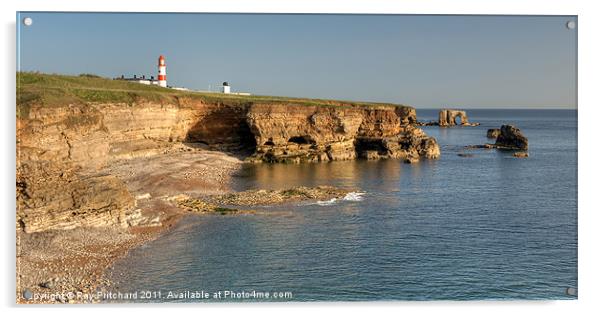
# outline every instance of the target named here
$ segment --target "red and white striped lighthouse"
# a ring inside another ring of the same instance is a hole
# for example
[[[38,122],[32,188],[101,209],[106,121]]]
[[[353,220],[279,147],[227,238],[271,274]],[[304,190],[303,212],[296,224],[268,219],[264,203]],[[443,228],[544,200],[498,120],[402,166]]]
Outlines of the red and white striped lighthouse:
[[[166,70],[165,59],[163,55],[159,55],[158,66],[158,82],[159,86],[163,87],[167,87],[166,74]]]

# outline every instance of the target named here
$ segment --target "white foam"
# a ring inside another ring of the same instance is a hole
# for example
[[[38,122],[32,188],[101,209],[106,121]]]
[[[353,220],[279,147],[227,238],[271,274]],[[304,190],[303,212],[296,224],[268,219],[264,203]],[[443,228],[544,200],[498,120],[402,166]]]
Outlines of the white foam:
[[[343,198],[343,200],[350,201],[362,201],[363,199],[364,192],[351,192],[347,194]]]
[[[339,200],[350,201],[359,201],[363,200],[363,195],[366,193],[362,192],[352,192],[348,193],[342,198]],[[335,198],[325,201],[319,201],[315,202],[315,204],[323,206],[332,205],[336,203],[339,199]]]
[[[323,206],[335,204],[333,203],[336,203],[337,199],[335,198],[333,198],[327,201],[317,201],[316,204]]]

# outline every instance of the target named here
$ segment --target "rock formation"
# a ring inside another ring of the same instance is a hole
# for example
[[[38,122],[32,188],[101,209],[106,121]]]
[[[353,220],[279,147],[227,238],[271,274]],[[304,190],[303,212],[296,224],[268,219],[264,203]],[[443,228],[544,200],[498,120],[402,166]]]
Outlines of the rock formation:
[[[52,229],[68,229],[82,226],[93,227],[116,225],[128,227],[128,216],[134,212],[135,200],[121,181],[115,177],[110,175],[79,176],[71,169],[67,165],[50,162],[27,162],[19,165],[17,172],[17,227],[29,233]]]
[[[499,128],[496,128],[492,129],[488,129],[487,132],[487,138],[497,138],[500,134],[501,132]]]
[[[470,149],[495,149],[518,150],[526,151],[525,152],[519,153],[515,153],[515,157],[528,157],[528,153],[525,153],[528,149],[528,140],[522,133],[519,129],[511,125],[502,125],[500,129],[492,129],[488,130],[488,138],[490,134],[496,134],[499,130],[499,134],[497,136],[495,144],[487,143],[483,145],[469,145],[464,148]],[[523,154],[527,154],[526,156]]]
[[[433,126],[448,127],[460,125],[463,126],[479,126],[481,123],[473,123],[469,122],[465,111],[448,109],[442,109],[439,113],[439,117],[438,121],[422,122],[418,122],[414,125],[423,126]],[[460,124],[456,123],[456,117],[460,117]]]
[[[495,147],[505,149],[528,150],[528,140],[522,133],[519,129],[511,125],[502,125],[500,129],[500,133],[496,139]]]
[[[137,202],[120,179],[110,174],[102,174],[100,170],[113,162],[165,153],[172,149],[175,142],[188,142],[205,145],[215,149],[244,149],[251,153],[249,160],[256,162],[307,162],[344,160],[360,158],[369,159],[397,158],[416,163],[420,158],[435,159],[440,156],[438,143],[416,126],[415,108],[404,106],[365,104],[321,100],[243,99],[187,94],[159,95],[149,98],[138,96],[130,102],[81,100],[74,95],[63,95],[64,103],[46,104],[43,98],[36,98],[36,93],[47,87],[34,87],[28,92],[26,81],[21,87],[21,94],[31,93],[31,97],[19,99],[17,125],[17,227],[27,232],[88,226],[120,225],[125,226],[138,225],[145,222],[137,210]],[[45,76],[41,83],[62,80],[60,76],[30,75]],[[124,84],[128,83],[100,82],[104,84]],[[135,84],[126,88],[135,90]],[[128,97],[135,92],[129,92],[124,96]],[[86,93],[94,92],[92,86]],[[58,94],[52,100],[60,99]]]
[[[328,107],[258,104],[251,107],[246,118],[257,145],[257,150],[248,160],[255,162],[286,162],[290,163],[346,160],[358,158],[369,159],[399,158],[409,162],[415,162],[421,157],[436,159],[440,154],[437,142],[411,123],[416,121],[415,109],[407,107]]]
[[[480,123],[470,123],[467,116],[465,111],[448,109],[442,109],[439,113],[439,118],[438,125],[442,127],[453,126],[457,125],[468,126],[476,126]],[[457,124],[456,119],[458,117],[460,117],[460,124]]]

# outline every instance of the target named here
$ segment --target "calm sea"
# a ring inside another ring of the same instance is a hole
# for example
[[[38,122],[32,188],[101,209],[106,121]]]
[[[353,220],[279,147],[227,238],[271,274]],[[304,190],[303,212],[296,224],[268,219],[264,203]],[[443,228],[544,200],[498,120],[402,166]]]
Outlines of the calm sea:
[[[468,110],[469,120],[483,123],[478,127],[449,128],[425,127],[426,132],[438,140],[442,152],[441,159],[409,165],[397,160],[379,161],[355,161],[294,165],[254,165],[244,168],[233,186],[239,190],[254,188],[283,188],[301,185],[331,185],[349,188],[365,194],[344,200],[315,204],[300,204],[265,208],[269,215],[188,217],[165,236],[133,251],[116,265],[113,275],[119,291],[157,291],[153,301],[220,301],[224,300],[187,298],[176,300],[166,297],[171,289],[172,294],[194,291],[239,293],[266,292],[289,292],[293,297],[267,299],[273,301],[439,300],[575,299],[577,281],[577,112],[569,110]],[[515,124],[529,137],[530,158],[514,159],[510,153],[494,150],[465,150],[463,146],[491,142],[485,137],[487,128],[499,127],[503,123]],[[438,111],[418,110],[419,120],[435,120]],[[229,301],[262,301],[266,299],[233,298]],[[474,157],[459,157],[462,152],[474,153]]]

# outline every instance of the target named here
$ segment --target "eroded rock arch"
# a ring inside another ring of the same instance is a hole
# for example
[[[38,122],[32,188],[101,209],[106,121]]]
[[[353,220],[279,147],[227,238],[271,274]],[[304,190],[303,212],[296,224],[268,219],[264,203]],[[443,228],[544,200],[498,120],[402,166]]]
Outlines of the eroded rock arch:
[[[460,125],[466,125],[471,124],[468,122],[468,118],[465,111],[445,109],[442,109],[439,113],[439,126],[453,126],[458,125],[456,122],[456,118],[460,116]]]

